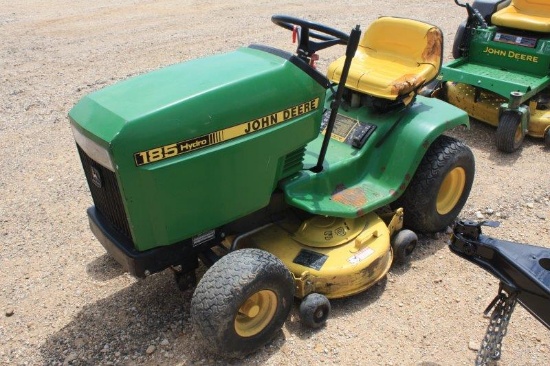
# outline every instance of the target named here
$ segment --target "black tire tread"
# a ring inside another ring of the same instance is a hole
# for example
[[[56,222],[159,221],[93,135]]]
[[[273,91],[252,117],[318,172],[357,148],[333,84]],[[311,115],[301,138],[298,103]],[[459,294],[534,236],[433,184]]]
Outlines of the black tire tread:
[[[460,47],[463,42],[464,35],[466,31],[466,27],[467,23],[466,21],[463,21],[459,26],[455,34],[454,40],[453,42],[452,55],[454,59],[457,59],[463,56],[463,52],[461,51]]]
[[[407,229],[403,229],[396,233],[392,241],[392,247],[394,251],[394,262],[398,264],[405,264],[410,261],[412,252],[407,255],[405,249],[411,241],[417,242],[418,238],[416,234],[412,231]]]
[[[192,321],[209,344],[214,346],[216,351],[228,357],[241,357],[252,352],[262,346],[274,336],[277,330],[281,328],[289,313],[294,295],[294,281],[289,271],[279,259],[270,253],[257,249],[243,249],[228,254],[215,263],[205,274],[195,290],[191,303],[191,313]],[[253,286],[260,286],[257,290],[269,288],[281,279],[286,283],[282,286],[279,300],[283,300],[274,317],[272,325],[268,325],[260,334],[245,339],[238,336],[232,328],[233,320],[241,301],[249,297],[244,294]],[[266,329],[271,327],[272,331]]]
[[[515,137],[516,131],[518,126],[521,122],[521,118],[517,114],[508,112],[509,113],[503,113],[499,120],[496,133],[496,146],[498,150],[507,153],[511,153],[517,150],[521,145],[523,141],[525,134],[523,133],[520,141],[516,144]]]
[[[439,232],[452,223],[466,202],[473,182],[475,167],[474,157],[469,147],[462,142],[446,135],[440,135],[430,146],[403,195],[390,206],[395,208],[404,207],[404,225],[414,231],[421,232]],[[446,173],[445,168],[456,159],[463,160],[467,176],[463,194],[452,211],[443,217],[439,216],[436,211],[435,202],[439,188],[438,181],[443,179]]]
[[[299,309],[300,317],[302,324],[310,328],[315,329],[320,328],[326,324],[326,321],[329,316],[331,311],[331,307],[330,302],[327,297],[321,294],[317,293],[311,293],[305,297],[300,305]],[[322,318],[318,319],[316,318],[315,313],[319,308],[323,308],[324,313]]]

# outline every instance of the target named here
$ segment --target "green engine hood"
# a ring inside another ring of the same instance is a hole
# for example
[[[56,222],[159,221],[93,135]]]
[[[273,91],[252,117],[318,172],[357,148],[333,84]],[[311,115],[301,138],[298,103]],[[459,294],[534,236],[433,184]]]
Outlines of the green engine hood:
[[[248,118],[253,118],[288,106],[288,100],[281,97],[281,88],[288,92],[288,97],[292,99],[292,91],[298,82],[296,72],[304,74],[285,59],[259,50],[248,48],[242,48],[233,52],[190,61],[161,69],[107,87],[84,97],[69,113],[70,118],[83,129],[91,133],[110,145],[124,129],[130,128],[134,145],[140,132],[151,138],[150,132],[158,131],[159,124],[180,136],[183,121],[188,136],[195,136],[209,132],[215,128],[231,126]],[[250,105],[254,108],[236,108],[236,105]],[[288,72],[289,66],[296,69],[294,75]],[[148,142],[144,148],[151,147]],[[242,113],[248,111],[248,117]],[[303,100],[296,100],[297,105]]]
[[[318,77],[285,52],[266,48],[242,48],[233,52],[190,61],[148,73],[110,86],[84,97],[69,113],[71,122],[78,132],[109,152],[135,246],[141,250],[174,243],[228,222],[265,206],[278,182],[301,168],[301,155],[306,144],[318,135],[326,90]]]

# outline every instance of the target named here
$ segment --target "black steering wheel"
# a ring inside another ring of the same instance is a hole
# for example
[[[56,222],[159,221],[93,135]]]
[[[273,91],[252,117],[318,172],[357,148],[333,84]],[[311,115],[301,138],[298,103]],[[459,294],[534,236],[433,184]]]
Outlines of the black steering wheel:
[[[345,33],[330,27],[321,24],[310,22],[306,20],[294,17],[283,15],[273,15],[271,19],[273,23],[286,29],[293,31],[298,28],[298,42],[297,55],[304,60],[309,62],[312,55],[318,51],[338,44],[347,45],[349,39],[349,35]],[[309,38],[314,38],[321,41],[313,41]]]

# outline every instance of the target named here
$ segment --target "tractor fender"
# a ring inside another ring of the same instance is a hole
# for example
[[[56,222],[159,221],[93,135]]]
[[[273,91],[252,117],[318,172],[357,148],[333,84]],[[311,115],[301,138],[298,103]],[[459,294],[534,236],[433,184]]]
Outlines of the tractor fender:
[[[289,204],[314,214],[342,217],[358,217],[393,202],[404,193],[422,159],[432,143],[442,134],[451,129],[460,125],[469,126],[469,119],[465,112],[438,99],[417,96],[416,101],[410,108],[388,113],[378,113],[361,108],[355,111],[340,111],[347,118],[376,124],[376,130],[360,150],[349,145],[332,139],[328,151],[323,170],[317,173],[306,170],[282,183],[281,187]],[[308,146],[308,151],[304,165],[314,164],[321,143],[319,138]]]

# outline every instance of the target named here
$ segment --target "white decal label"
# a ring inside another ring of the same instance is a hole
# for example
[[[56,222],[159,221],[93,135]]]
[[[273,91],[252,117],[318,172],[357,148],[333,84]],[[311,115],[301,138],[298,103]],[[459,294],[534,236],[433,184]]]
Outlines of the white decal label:
[[[348,259],[348,261],[352,264],[356,264],[364,260],[374,253],[374,250],[368,247],[364,249],[363,249]]]

